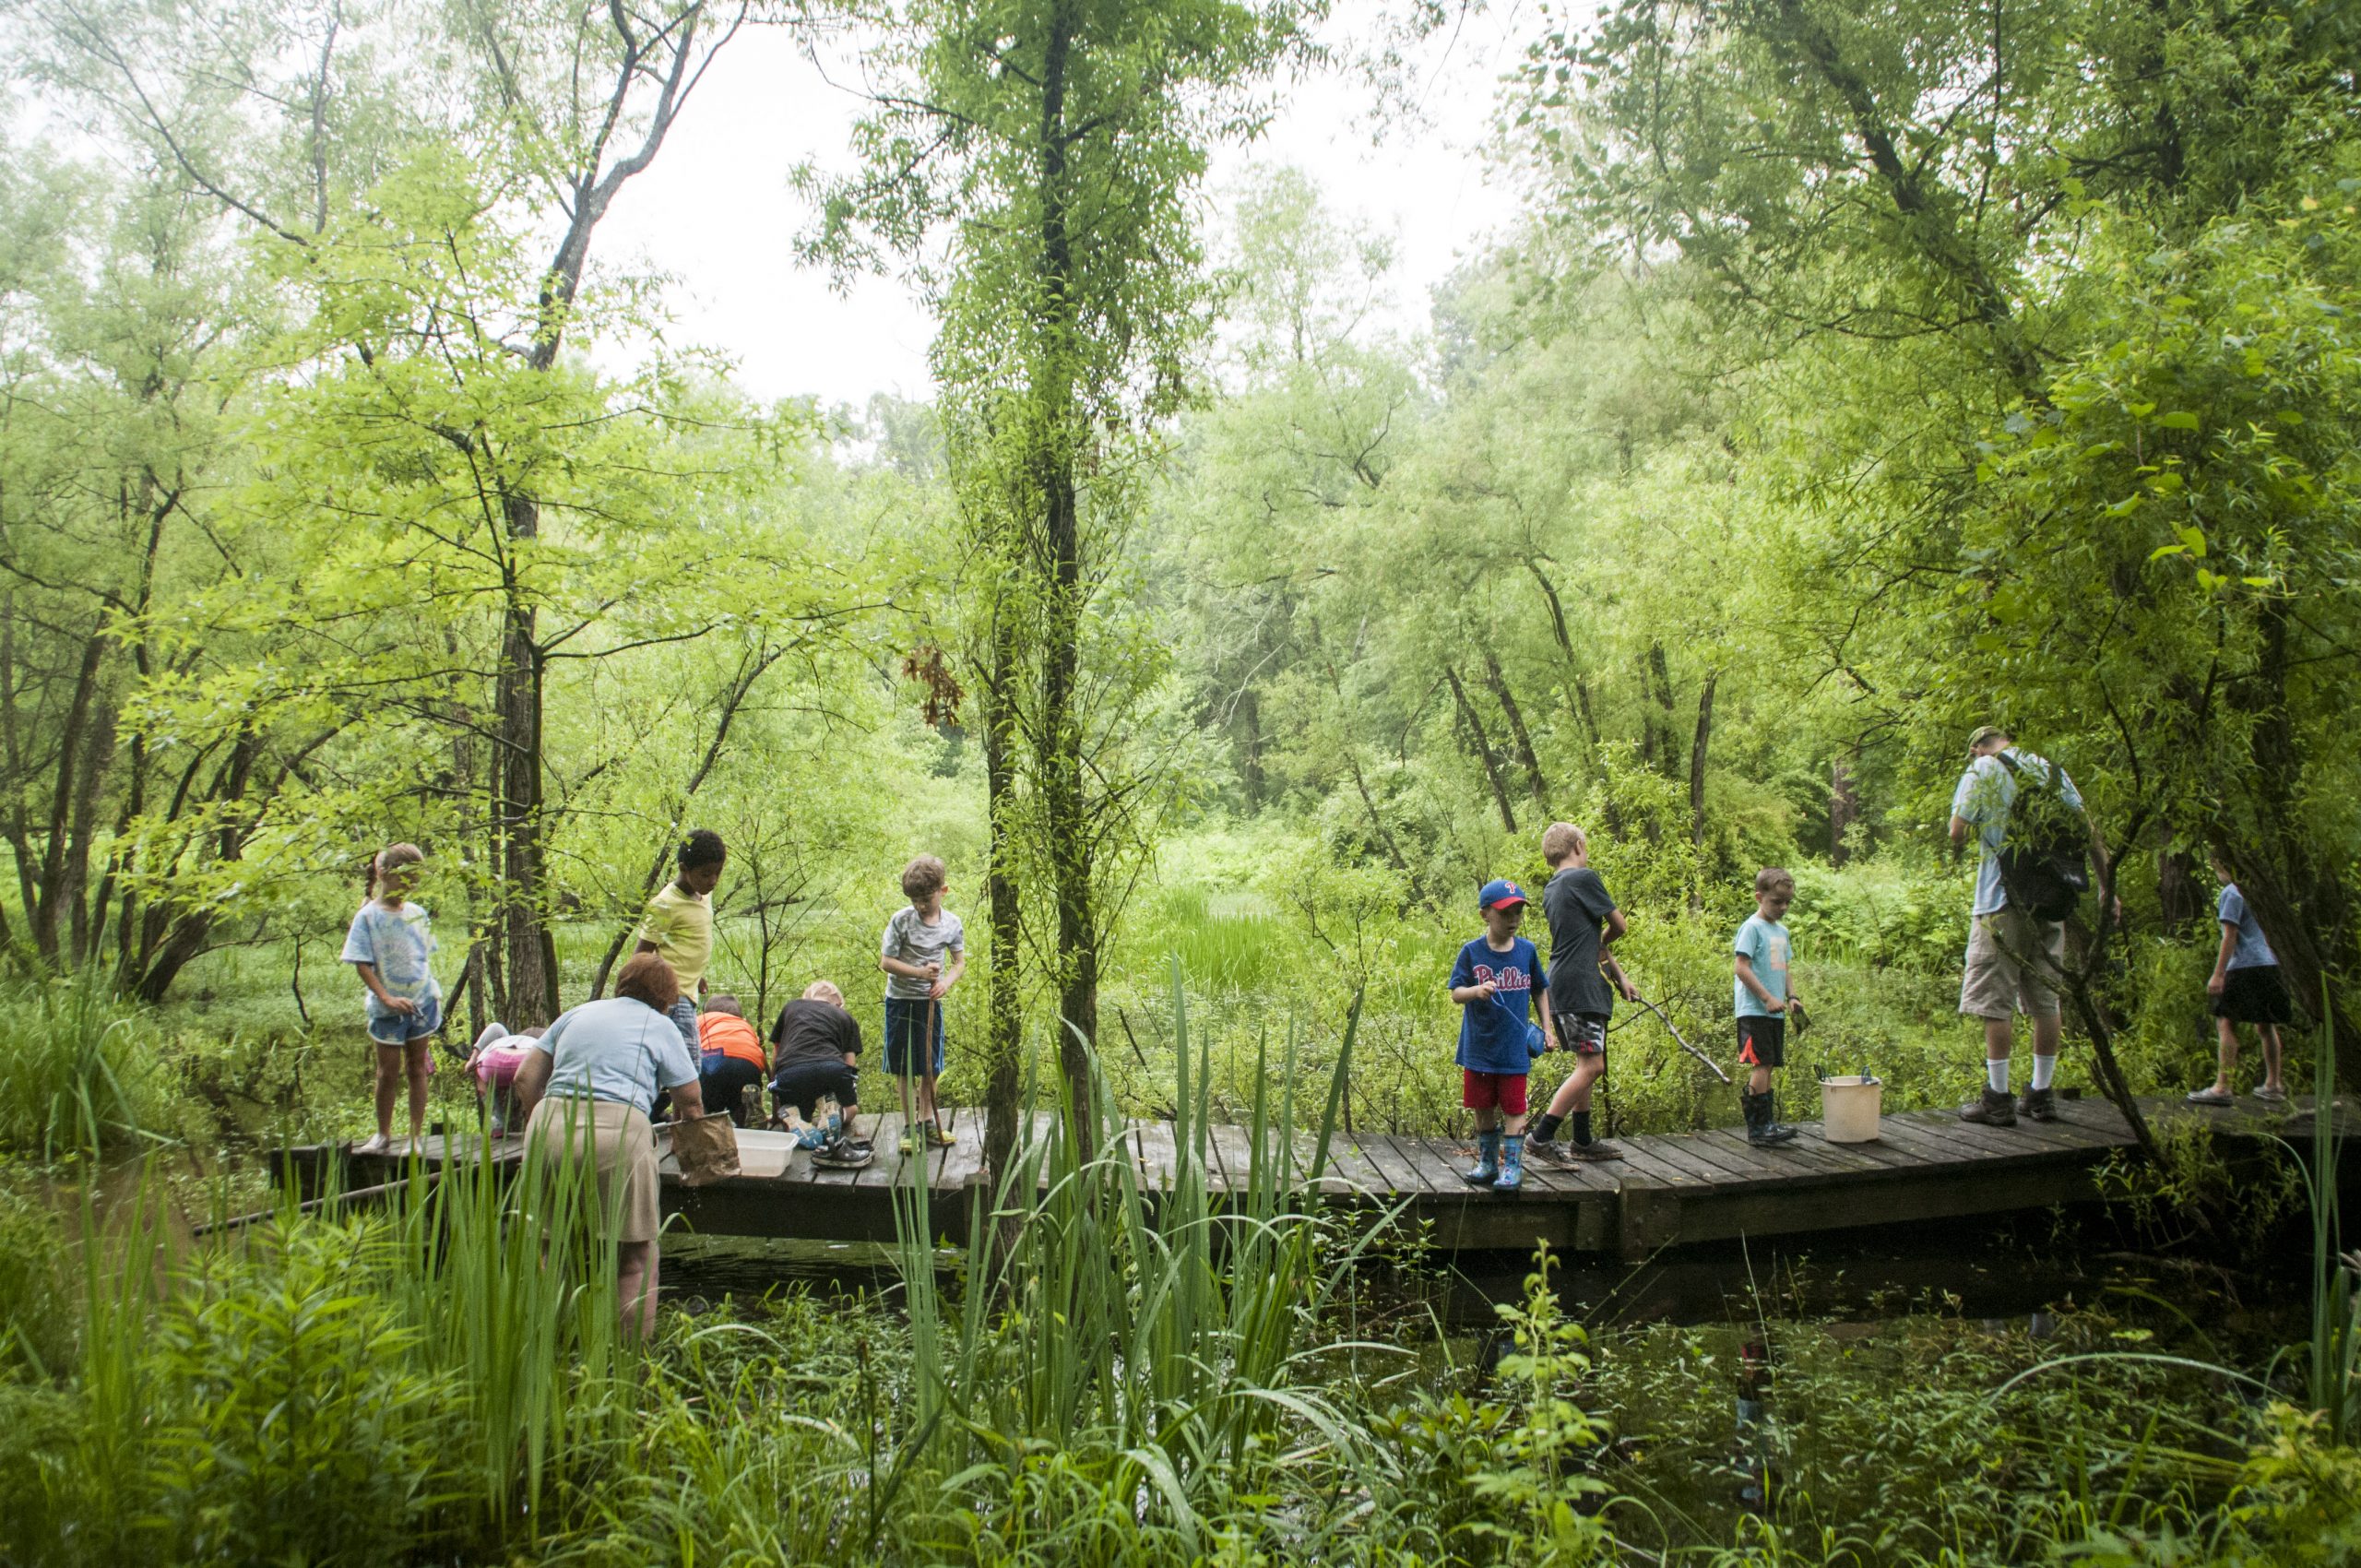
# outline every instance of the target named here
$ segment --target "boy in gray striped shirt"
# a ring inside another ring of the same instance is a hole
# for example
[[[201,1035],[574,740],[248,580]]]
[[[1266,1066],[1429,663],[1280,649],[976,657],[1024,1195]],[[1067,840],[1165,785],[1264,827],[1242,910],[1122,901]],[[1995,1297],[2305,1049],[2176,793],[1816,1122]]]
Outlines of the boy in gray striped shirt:
[[[903,1147],[906,1152],[950,1146],[955,1140],[939,1126],[935,1087],[945,1059],[942,1001],[965,970],[964,929],[958,917],[942,906],[948,881],[942,860],[922,854],[909,861],[901,877],[902,889],[912,903],[891,917],[882,936],[880,966],[888,977],[884,1003],[884,1064],[898,1080],[907,1120]]]

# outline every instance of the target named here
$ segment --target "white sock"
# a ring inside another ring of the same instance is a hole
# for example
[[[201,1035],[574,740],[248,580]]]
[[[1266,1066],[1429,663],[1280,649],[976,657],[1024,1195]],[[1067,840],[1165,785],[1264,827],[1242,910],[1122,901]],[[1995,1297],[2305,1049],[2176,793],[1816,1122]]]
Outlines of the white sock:
[[[1987,1059],[1987,1086],[1993,1093],[2006,1093],[2009,1086],[2010,1064],[2008,1059]]]
[[[2037,1091],[2050,1089],[2053,1081],[2058,1059],[2055,1054],[2046,1055],[2035,1053],[2033,1059],[2032,1088]]]

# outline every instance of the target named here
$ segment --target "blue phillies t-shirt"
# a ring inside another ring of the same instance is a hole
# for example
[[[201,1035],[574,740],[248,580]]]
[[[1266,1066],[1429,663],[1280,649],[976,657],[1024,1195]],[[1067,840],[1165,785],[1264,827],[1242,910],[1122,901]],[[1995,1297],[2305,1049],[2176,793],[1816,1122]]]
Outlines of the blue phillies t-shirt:
[[[1535,943],[1519,936],[1505,952],[1492,949],[1485,936],[1473,939],[1462,946],[1448,982],[1453,990],[1492,981],[1499,992],[1491,1001],[1472,1002],[1462,1005],[1462,1027],[1455,1062],[1465,1069],[1510,1075],[1528,1074],[1531,1059],[1526,1041],[1534,992],[1547,993]]]

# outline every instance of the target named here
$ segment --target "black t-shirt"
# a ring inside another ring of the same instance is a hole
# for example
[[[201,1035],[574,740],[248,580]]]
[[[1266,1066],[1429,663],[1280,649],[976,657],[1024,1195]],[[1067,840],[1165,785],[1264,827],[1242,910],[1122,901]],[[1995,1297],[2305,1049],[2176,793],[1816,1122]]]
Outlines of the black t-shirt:
[[[1568,867],[1556,873],[1542,891],[1542,903],[1550,933],[1551,955],[1548,967],[1547,989],[1552,1012],[1611,1016],[1614,993],[1601,972],[1601,932],[1607,918],[1616,908],[1598,873],[1587,868]]]
[[[800,998],[785,1004],[769,1037],[774,1049],[774,1072],[794,1064],[816,1061],[840,1064],[848,1054],[857,1055],[861,1049],[860,1026],[847,1010],[825,1002]]]

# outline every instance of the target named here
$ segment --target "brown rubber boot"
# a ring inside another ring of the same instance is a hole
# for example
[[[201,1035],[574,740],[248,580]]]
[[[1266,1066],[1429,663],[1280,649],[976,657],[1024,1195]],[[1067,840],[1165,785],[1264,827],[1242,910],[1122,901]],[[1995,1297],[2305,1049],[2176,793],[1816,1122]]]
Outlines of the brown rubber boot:
[[[1979,1103],[1961,1108],[1958,1118],[1964,1122],[1999,1127],[2014,1126],[2016,1120],[2016,1111],[2011,1097],[2005,1090],[1995,1091],[1987,1088],[1983,1091]]]
[[[2058,1120],[2054,1088],[2035,1089],[2029,1088],[2015,1103],[2016,1113],[2030,1120],[2047,1123]]]

